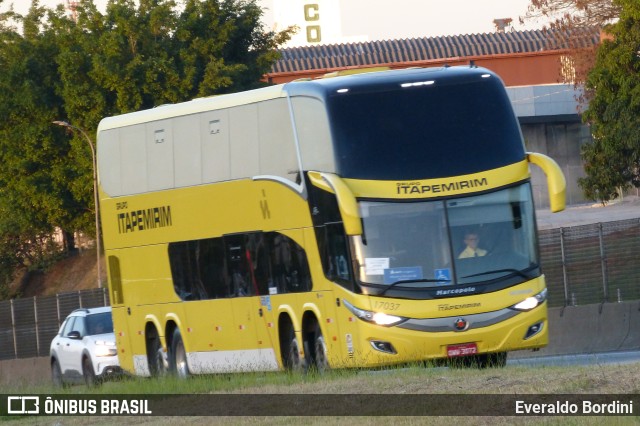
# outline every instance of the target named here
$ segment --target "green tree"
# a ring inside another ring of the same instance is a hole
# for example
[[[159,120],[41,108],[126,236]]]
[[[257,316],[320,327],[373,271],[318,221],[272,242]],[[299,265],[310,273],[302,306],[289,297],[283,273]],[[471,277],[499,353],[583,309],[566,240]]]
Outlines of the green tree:
[[[46,11],[35,3],[25,17],[9,14],[0,17],[0,77],[0,165],[0,288],[11,278],[16,267],[21,265],[30,266],[40,265],[52,252],[52,235],[56,226],[63,230],[70,230],[69,224],[74,214],[73,201],[68,191],[64,171],[68,144],[55,138],[49,121],[63,112],[61,99],[55,95],[56,74],[55,65],[50,59],[56,55],[57,50],[53,41],[42,38],[40,23]],[[12,19],[16,19],[23,24],[22,34],[18,33],[10,23]],[[7,294],[6,287],[0,293]]]
[[[583,146],[582,153],[585,164],[586,177],[579,180],[586,196],[594,200],[605,202],[617,198],[619,189],[625,190],[634,187],[640,187],[640,3],[636,0],[613,0],[621,9],[620,20],[606,29],[613,39],[603,41],[598,51],[596,62],[587,79],[587,89],[592,91],[593,96],[582,118],[591,126],[593,141]]]
[[[193,98],[249,89],[261,85],[260,80],[278,57],[277,48],[289,39],[292,29],[276,32],[265,30],[260,22],[262,11],[253,0],[109,0],[105,12],[101,14],[92,0],[80,0],[73,20],[60,5],[54,10],[40,6],[38,0],[34,0],[25,17],[11,11],[0,15],[0,180],[0,268],[16,264],[41,264],[42,248],[48,248],[54,230],[58,229],[68,236],[78,231],[94,235],[93,172],[90,150],[83,136],[52,125],[53,120],[67,121],[93,135],[103,117],[189,100]],[[0,269],[0,285],[5,276]],[[69,237],[67,249],[74,245]]]

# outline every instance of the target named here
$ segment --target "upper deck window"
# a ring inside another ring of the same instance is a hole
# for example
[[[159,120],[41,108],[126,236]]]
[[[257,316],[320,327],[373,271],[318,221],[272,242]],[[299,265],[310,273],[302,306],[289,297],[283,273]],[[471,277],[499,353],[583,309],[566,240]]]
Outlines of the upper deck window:
[[[473,79],[433,79],[365,85],[337,90],[328,96],[327,104],[333,136],[337,173],[346,178],[397,180],[433,178],[474,173],[521,161],[525,155],[519,126],[501,82],[491,74],[476,74]]]

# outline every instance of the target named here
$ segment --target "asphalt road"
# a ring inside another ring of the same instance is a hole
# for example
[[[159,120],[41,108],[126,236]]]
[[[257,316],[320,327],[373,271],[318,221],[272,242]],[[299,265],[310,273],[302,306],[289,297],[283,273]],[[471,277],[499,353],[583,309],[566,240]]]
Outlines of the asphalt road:
[[[621,200],[617,200],[609,204],[604,206],[598,203],[589,203],[569,206],[563,211],[556,213],[552,213],[547,209],[540,209],[536,210],[537,225],[539,229],[551,229],[555,228],[576,226],[604,222],[640,218],[640,197],[636,196],[626,196]]]

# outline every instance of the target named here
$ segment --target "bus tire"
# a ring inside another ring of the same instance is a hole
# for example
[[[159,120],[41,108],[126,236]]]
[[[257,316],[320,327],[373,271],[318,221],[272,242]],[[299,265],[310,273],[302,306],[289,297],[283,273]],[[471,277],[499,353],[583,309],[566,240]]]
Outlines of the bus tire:
[[[148,354],[147,354],[150,373],[152,377],[161,377],[166,375],[169,369],[166,353],[162,347],[159,336],[155,333],[150,339],[147,346]]]
[[[320,324],[316,324],[315,332],[314,333],[313,364],[318,373],[322,374],[329,370],[330,368],[328,361],[326,341],[325,340],[321,330]]]
[[[293,326],[289,323],[283,341],[281,342],[283,363],[285,370],[293,372],[304,372],[304,362],[300,355],[300,347],[294,331]]]
[[[177,327],[173,333],[173,335],[169,362],[171,372],[177,377],[181,379],[187,379],[190,375],[185,347],[181,335],[180,331]]]

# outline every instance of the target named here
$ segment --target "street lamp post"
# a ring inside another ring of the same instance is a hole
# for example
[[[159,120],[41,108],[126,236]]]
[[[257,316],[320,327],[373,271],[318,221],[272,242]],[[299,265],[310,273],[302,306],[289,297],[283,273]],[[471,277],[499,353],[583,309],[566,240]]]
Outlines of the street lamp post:
[[[71,130],[80,132],[87,142],[91,150],[93,170],[93,187],[94,197],[95,219],[96,244],[97,272],[97,278],[98,288],[102,288],[101,277],[101,269],[100,254],[101,248],[100,239],[99,216],[99,206],[97,186],[97,168],[95,148],[90,138],[84,130],[65,121],[53,121],[52,123],[66,128]]]

